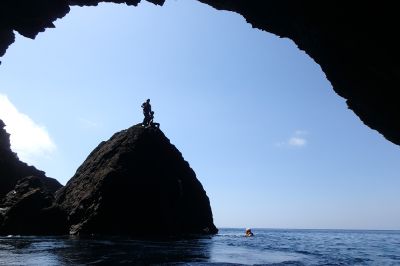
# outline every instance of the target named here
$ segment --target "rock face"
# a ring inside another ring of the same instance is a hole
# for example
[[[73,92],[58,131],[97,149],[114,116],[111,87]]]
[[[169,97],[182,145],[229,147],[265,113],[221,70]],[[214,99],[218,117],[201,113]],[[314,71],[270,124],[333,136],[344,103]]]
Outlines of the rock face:
[[[395,37],[398,31],[398,11],[396,1],[371,1],[355,2],[330,0],[322,1],[311,0],[303,1],[281,0],[272,1],[230,0],[198,0],[220,10],[229,10],[242,15],[252,26],[292,40],[319,64],[336,92],[347,100],[348,107],[353,110],[366,125],[380,132],[391,142],[400,145],[400,108],[397,95],[400,78],[400,69],[398,63],[400,59],[400,39]],[[40,32],[49,27],[54,27],[52,22],[68,13],[71,5],[85,6],[94,5],[103,2],[125,3],[129,5],[137,5],[141,0],[60,0],[56,1],[48,0],[2,0],[0,4],[0,57],[4,54],[9,45],[15,41],[14,30],[27,37],[33,38]],[[153,3],[162,5],[165,0],[147,0]]]
[[[10,143],[9,134],[4,130],[5,124],[0,119],[0,234],[19,234],[32,235],[55,234],[65,234],[67,231],[65,214],[59,209],[53,205],[55,191],[62,187],[58,181],[52,178],[46,177],[44,172],[39,170],[20,161],[17,156],[10,148]]]
[[[43,183],[41,178],[33,176],[29,176],[19,180],[14,190],[9,192],[0,204],[0,234],[6,235],[10,234],[31,235],[53,235],[66,234],[68,231],[65,213],[56,206],[53,205],[54,201],[54,197],[52,193],[48,191]]]
[[[10,148],[9,134],[4,130],[4,123],[0,120],[0,204],[0,234],[42,235],[77,234],[93,234],[126,235],[142,237],[155,237],[194,234],[209,234],[216,233],[209,201],[205,191],[187,162],[183,159],[181,153],[174,147],[160,130],[155,128],[144,128],[140,124],[115,134],[110,140],[101,143],[88,157],[65,187],[61,186],[56,180],[46,177],[43,172],[20,161]]]
[[[102,234],[127,235],[143,237],[154,236],[162,236],[197,233],[216,233],[217,229],[214,225],[209,200],[201,184],[197,179],[194,172],[183,158],[180,152],[176,149],[159,129],[145,128],[139,124],[115,134],[107,141],[100,144],[88,157],[68,183],[56,194],[56,201],[67,214],[71,234]]]
[[[53,193],[57,190],[63,186],[56,180],[52,178],[46,177],[44,172],[39,170],[32,166],[29,166],[25,163],[19,160],[16,154],[12,151],[10,147],[10,143],[9,134],[4,130],[5,124],[0,118],[0,200],[9,192],[13,190],[18,181],[23,178],[29,176],[35,176],[39,178],[47,190]]]

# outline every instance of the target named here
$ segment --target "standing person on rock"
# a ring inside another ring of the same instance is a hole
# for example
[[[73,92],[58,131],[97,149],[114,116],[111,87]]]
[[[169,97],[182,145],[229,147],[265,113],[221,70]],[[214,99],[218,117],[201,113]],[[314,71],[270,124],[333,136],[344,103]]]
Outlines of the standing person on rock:
[[[155,122],[154,121],[154,111],[151,111],[151,113],[149,123],[150,126],[155,128],[159,128],[160,126],[160,124]]]
[[[142,123],[143,126],[148,126],[150,122],[151,118],[151,110],[150,99],[147,99],[141,106],[143,109],[144,119]]]

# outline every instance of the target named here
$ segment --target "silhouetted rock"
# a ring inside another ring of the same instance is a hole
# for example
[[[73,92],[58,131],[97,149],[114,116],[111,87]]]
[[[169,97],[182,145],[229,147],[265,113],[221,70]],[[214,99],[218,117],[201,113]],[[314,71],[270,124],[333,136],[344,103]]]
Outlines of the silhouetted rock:
[[[38,170],[32,166],[28,166],[25,162],[20,161],[16,153],[12,152],[10,147],[10,143],[9,134],[4,130],[5,124],[0,118],[0,201],[9,191],[13,190],[18,180],[28,176],[35,176],[39,178],[42,182],[45,187],[49,192],[53,193],[57,190],[63,186],[56,180],[45,176],[45,172]]]
[[[9,192],[0,204],[0,234],[41,235],[51,235],[64,234],[68,233],[68,228],[66,222],[66,216],[64,212],[56,206],[53,206],[54,200],[53,194],[47,190],[42,181],[42,178],[31,176],[19,180],[14,190]]]
[[[197,179],[194,172],[183,158],[180,152],[176,149],[159,129],[145,128],[139,124],[126,130],[116,133],[107,141],[101,143],[87,158],[64,188],[57,192],[56,201],[68,215],[68,221],[70,225],[70,234],[103,234],[126,235],[143,237],[206,233],[216,233],[217,229],[214,225],[209,200],[201,184]]]
[[[20,161],[10,148],[9,134],[4,130],[4,124],[0,119],[0,185],[2,196],[0,200],[0,234],[43,235],[51,235],[71,233],[76,234],[112,234],[151,237],[172,236],[189,234],[216,233],[218,229],[214,226],[209,200],[202,186],[187,162],[183,159],[181,154],[169,141],[160,130],[152,127],[144,128],[140,124],[115,134],[110,140],[101,143],[89,156],[66,186],[57,192],[57,201],[54,197],[54,192],[62,186],[56,180],[46,177],[43,172]]]

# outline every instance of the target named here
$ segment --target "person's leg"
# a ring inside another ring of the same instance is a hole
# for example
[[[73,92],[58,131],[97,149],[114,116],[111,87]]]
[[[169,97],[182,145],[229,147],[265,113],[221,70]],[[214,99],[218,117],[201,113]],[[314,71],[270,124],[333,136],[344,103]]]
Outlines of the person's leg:
[[[148,126],[150,121],[150,119],[149,115],[145,114],[145,116],[142,123],[143,126]]]

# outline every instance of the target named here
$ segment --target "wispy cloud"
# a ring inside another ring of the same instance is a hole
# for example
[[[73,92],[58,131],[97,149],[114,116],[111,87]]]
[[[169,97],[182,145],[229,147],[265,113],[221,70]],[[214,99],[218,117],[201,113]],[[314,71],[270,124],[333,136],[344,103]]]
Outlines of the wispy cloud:
[[[23,161],[33,164],[37,158],[47,156],[54,152],[56,148],[55,144],[44,127],[37,124],[27,115],[19,111],[8,98],[5,94],[0,94],[0,119],[2,119],[6,125],[7,132],[11,134],[10,138],[12,150],[17,153],[19,158]]]
[[[289,139],[285,141],[276,143],[276,146],[281,147],[297,147],[299,148],[304,147],[306,146],[308,142],[306,138],[306,137],[308,134],[308,132],[303,130],[296,130]]]
[[[301,147],[306,145],[307,144],[307,140],[305,138],[299,137],[291,137],[288,142],[288,143],[290,146],[294,146]]]

